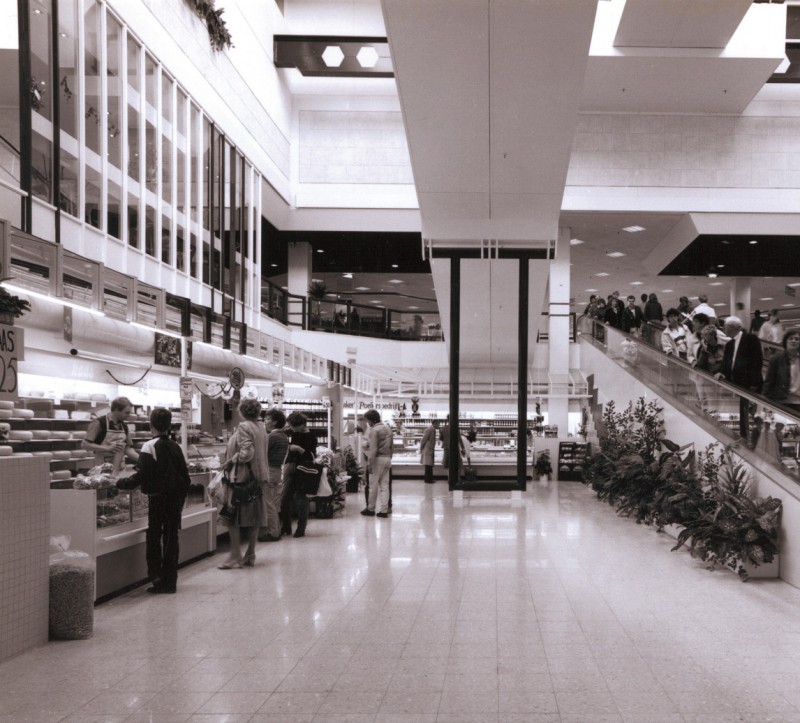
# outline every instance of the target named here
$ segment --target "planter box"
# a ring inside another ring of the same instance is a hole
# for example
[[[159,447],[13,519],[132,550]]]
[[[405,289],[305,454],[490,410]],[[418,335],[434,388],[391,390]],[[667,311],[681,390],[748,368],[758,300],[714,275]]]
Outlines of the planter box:
[[[747,562],[744,566],[747,571],[749,579],[771,579],[779,578],[780,566],[780,556],[776,555],[771,563],[762,564],[756,567],[748,563]]]

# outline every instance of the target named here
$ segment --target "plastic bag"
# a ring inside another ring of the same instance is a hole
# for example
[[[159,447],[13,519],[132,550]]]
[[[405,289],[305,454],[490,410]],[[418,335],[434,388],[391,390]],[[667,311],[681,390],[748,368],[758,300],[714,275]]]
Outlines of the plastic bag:
[[[209,498],[221,507],[231,504],[231,486],[224,471],[220,470],[214,474],[208,486],[207,490]]]
[[[73,640],[90,638],[93,633],[93,620],[95,589],[95,565],[91,557],[85,552],[67,549],[50,556],[49,577],[49,631],[51,639],[66,639]]]
[[[317,490],[316,495],[311,495],[312,497],[325,498],[329,497],[334,494],[328,479],[329,472],[329,468],[324,467],[322,472]]]

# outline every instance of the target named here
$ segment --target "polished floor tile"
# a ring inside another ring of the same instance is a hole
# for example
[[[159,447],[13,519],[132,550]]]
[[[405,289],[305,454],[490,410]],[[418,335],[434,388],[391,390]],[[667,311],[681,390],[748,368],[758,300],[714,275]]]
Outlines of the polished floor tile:
[[[628,723],[763,721],[800,721],[800,591],[776,580],[741,583],[734,574],[707,571],[685,553],[671,553],[672,539],[619,517],[580,483],[536,484],[514,505],[507,494],[472,493],[455,507],[444,483],[396,481],[393,514],[387,521],[361,517],[357,497],[350,494],[345,517],[310,521],[306,538],[260,545],[255,568],[220,572],[215,556],[180,570],[178,595],[152,597],[138,589],[95,608],[95,637],[86,641],[49,643],[0,665],[0,722],[173,723],[534,723],[613,721]]]

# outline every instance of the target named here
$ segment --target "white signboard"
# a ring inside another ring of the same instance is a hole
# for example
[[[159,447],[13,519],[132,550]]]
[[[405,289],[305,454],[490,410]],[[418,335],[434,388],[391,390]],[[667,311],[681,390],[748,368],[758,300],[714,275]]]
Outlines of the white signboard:
[[[16,401],[18,397],[18,361],[24,359],[24,330],[18,326],[0,324],[0,399]]]

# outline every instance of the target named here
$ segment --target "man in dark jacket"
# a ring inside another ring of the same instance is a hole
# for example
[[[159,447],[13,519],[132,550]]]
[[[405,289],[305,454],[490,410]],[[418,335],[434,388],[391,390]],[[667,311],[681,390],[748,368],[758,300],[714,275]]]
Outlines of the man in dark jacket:
[[[140,486],[149,499],[148,514],[148,527],[146,533],[146,555],[148,576],[152,583],[147,593],[176,593],[177,572],[179,553],[179,531],[181,527],[181,513],[191,483],[182,448],[168,437],[171,428],[172,416],[168,409],[156,408],[151,412],[149,421],[153,438],[145,442],[141,450],[137,472],[132,476],[119,479],[117,485],[120,490],[131,490]]]
[[[763,358],[760,341],[757,336],[744,331],[741,319],[735,316],[728,316],[725,321],[723,331],[730,339],[726,345],[722,363],[722,371],[715,375],[718,379],[723,378],[733,384],[749,391],[760,393],[763,385],[762,369],[763,365]],[[745,397],[740,397],[739,433],[745,440],[749,439],[749,428],[748,419],[750,401]]]
[[[623,311],[622,318],[622,330],[627,333],[639,335],[644,316],[641,308],[636,305],[634,296],[630,294],[627,298],[627,305]]]

